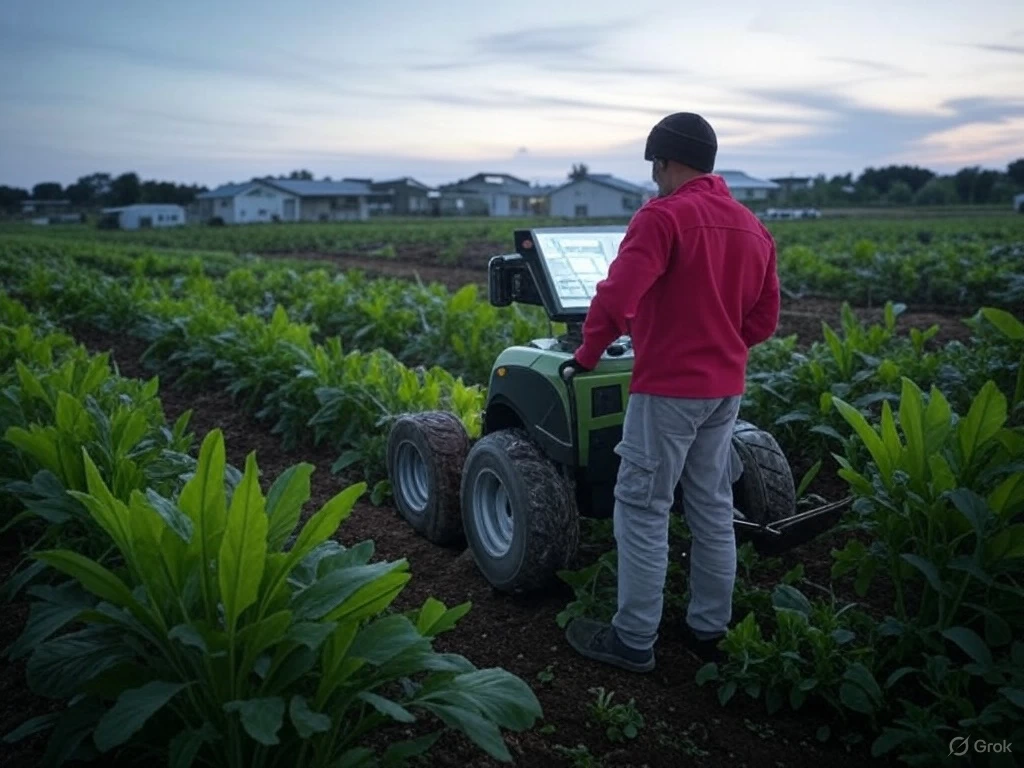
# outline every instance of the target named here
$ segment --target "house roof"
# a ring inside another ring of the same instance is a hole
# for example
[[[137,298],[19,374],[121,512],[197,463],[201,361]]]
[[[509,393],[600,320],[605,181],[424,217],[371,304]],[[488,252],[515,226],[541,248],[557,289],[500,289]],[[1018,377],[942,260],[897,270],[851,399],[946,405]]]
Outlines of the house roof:
[[[176,212],[185,210],[179,204],[163,203],[141,203],[126,206],[102,208],[102,213],[120,213],[133,210],[167,211],[171,210]]]
[[[372,183],[372,187],[378,189],[387,187],[402,186],[407,186],[426,191],[431,189],[428,186],[411,177],[406,176],[400,178],[378,181]]]
[[[291,193],[300,197],[314,197],[327,196],[334,197],[367,195],[371,191],[368,183],[361,181],[327,181],[284,179],[266,179],[265,183]]]
[[[589,181],[615,190],[626,194],[637,195],[641,195],[645,194],[645,190],[641,187],[627,181],[618,178],[610,174],[596,174],[588,173],[586,176],[579,179],[571,180],[564,184],[550,190],[550,194],[566,189],[578,183],[585,181]]]
[[[369,184],[361,181],[337,181],[262,178],[240,184],[225,184],[209,192],[196,196],[203,199],[235,197],[251,189],[255,184],[260,183],[300,197],[338,197],[367,195],[371,192]]]
[[[721,176],[728,186],[734,189],[738,188],[759,189],[776,189],[780,186],[777,183],[752,177],[744,172],[736,170],[721,170],[715,174]]]
[[[467,179],[462,179],[457,182],[442,186],[440,190],[452,192],[481,192],[500,191],[504,193],[525,196],[530,196],[536,194],[536,190],[525,180],[503,173],[479,173]]]
[[[253,186],[253,181],[239,184],[225,184],[215,188],[207,192],[201,193],[196,196],[199,199],[230,198],[234,197],[248,190]]]

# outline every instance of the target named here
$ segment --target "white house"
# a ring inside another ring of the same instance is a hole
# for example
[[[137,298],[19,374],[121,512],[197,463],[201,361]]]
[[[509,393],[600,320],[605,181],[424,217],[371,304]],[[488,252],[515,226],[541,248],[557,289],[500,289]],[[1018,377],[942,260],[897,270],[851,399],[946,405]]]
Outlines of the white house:
[[[530,186],[529,182],[507,174],[495,173],[480,173],[470,178],[439,187],[441,210],[444,214],[463,215],[483,215],[507,217],[521,217],[529,215],[533,212],[541,197],[536,188]]]
[[[583,177],[573,180],[550,192],[549,196],[551,216],[562,218],[614,217],[629,217],[640,208],[647,196],[646,192],[643,188],[608,174],[589,174]]]
[[[739,170],[724,170],[716,172],[726,183],[735,199],[741,201],[756,201],[765,200],[774,192],[779,189],[780,185],[772,181],[757,179]]]
[[[1014,209],[1020,213],[1024,213],[1024,194],[1020,194],[1014,197]]]
[[[182,206],[173,204],[136,204],[123,207],[105,208],[101,211],[104,215],[116,221],[118,228],[128,230],[133,230],[143,228],[153,228],[183,226],[186,222],[186,212]]]
[[[361,181],[328,181],[263,178],[240,184],[227,184],[197,196],[198,218],[205,223],[218,218],[226,224],[238,224],[280,221],[319,221],[364,220],[369,218],[369,199],[373,193],[368,183]]]

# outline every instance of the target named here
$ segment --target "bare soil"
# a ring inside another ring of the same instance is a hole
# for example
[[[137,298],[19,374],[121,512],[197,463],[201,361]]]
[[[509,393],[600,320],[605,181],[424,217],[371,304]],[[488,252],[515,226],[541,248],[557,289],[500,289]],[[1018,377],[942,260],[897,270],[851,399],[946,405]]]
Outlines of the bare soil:
[[[684,652],[677,636],[683,619],[680,609],[668,606],[657,650],[657,670],[643,677],[582,659],[567,644],[555,618],[573,597],[566,586],[518,600],[494,592],[477,571],[467,552],[432,546],[400,519],[391,507],[371,505],[365,497],[335,536],[346,546],[372,538],[378,559],[408,558],[414,578],[394,604],[399,609],[416,608],[430,595],[450,606],[469,600],[474,607],[455,630],[437,639],[438,650],[463,654],[479,667],[503,667],[531,684],[543,706],[544,720],[530,733],[505,735],[516,764],[534,766],[633,766],[724,765],[753,768],[827,763],[834,768],[852,767],[870,759],[864,745],[851,751],[834,742],[823,744],[814,739],[820,725],[835,724],[826,710],[767,716],[760,705],[740,695],[725,707],[719,705],[714,687],[699,687],[693,679],[700,665]],[[223,393],[181,391],[165,380],[161,385],[161,396],[168,420],[192,409],[191,428],[199,443],[211,428],[223,430],[229,461],[242,468],[247,454],[255,449],[265,488],[286,468],[303,460],[314,464],[308,515],[347,485],[346,478],[330,474],[333,454],[307,446],[288,453],[268,430],[248,417]],[[626,743],[612,743],[590,712],[598,687],[615,694],[612,704],[633,702],[645,721],[638,738]],[[5,733],[30,716],[50,710],[51,704],[28,691],[20,664],[3,669],[0,726]],[[143,347],[133,339],[79,331],[78,338],[94,352],[110,350],[123,376],[148,377],[139,362]],[[498,766],[461,735],[451,733],[431,753],[432,766]],[[800,560],[811,574],[827,582],[831,548],[837,545],[835,535],[825,535],[783,559],[786,568]],[[22,603],[8,607],[0,632],[6,646],[19,634],[28,610]],[[46,743],[35,739],[3,759],[3,765],[37,765]],[[601,763],[574,762],[564,751],[584,745]],[[406,738],[402,726],[377,736],[378,740]],[[18,554],[10,547],[0,555],[5,572]],[[825,479],[818,492],[843,492]],[[546,682],[537,677],[545,670],[553,674]]]

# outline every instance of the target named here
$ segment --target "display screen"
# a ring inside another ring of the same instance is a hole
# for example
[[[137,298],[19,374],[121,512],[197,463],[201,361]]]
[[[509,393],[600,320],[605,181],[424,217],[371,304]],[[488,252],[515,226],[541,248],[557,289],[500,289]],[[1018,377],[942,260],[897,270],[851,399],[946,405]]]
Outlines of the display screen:
[[[596,284],[604,279],[625,235],[624,230],[609,232],[549,233],[535,232],[535,242],[545,267],[551,279],[553,292],[563,308],[567,310],[588,308],[596,292]]]

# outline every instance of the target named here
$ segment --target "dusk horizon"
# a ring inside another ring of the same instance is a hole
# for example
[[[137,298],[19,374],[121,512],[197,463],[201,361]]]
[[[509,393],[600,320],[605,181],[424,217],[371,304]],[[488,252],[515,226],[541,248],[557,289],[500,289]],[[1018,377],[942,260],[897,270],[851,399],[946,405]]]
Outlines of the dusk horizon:
[[[744,0],[716,18],[651,2],[621,10],[606,2],[566,2],[555,8],[529,0],[511,8],[480,8],[459,0],[441,14],[410,2],[393,3],[387,11],[356,1],[344,9],[313,0],[300,15],[268,2],[215,10],[190,0],[173,7],[146,8],[105,0],[83,7],[61,0],[45,3],[14,0],[0,23],[0,62],[23,75],[0,83],[0,184],[30,188],[41,181],[68,184],[93,172],[135,172],[142,178],[208,186],[307,169],[317,177],[414,178],[434,186],[483,172],[508,173],[540,185],[562,182],[575,163],[637,183],[650,178],[642,147],[648,131],[663,114],[692,110],[708,118],[720,137],[716,170],[740,170],[757,177],[859,174],[864,168],[906,163],[946,174],[970,165],[1001,170],[1024,152],[1024,4],[985,0],[964,8],[953,2],[862,3],[859,7],[768,10]]]

